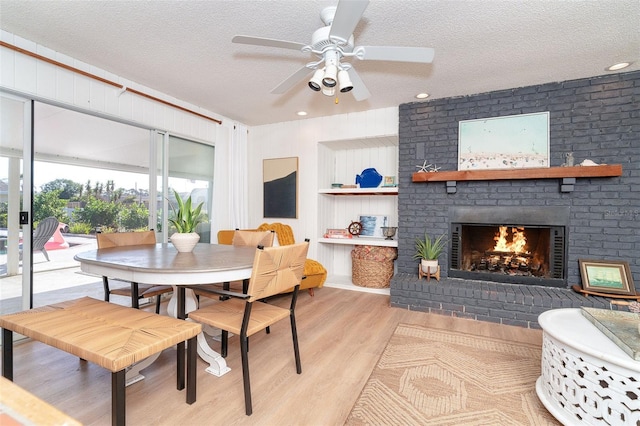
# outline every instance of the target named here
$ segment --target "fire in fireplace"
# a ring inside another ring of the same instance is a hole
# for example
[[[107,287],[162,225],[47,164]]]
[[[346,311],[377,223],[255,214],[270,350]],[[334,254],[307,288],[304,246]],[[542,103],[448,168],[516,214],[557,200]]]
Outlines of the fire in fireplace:
[[[534,224],[529,223],[515,211],[511,218],[501,223],[496,223],[496,219],[505,219],[504,213],[489,215],[485,217],[481,214],[474,214],[473,220],[451,222],[451,250],[449,276],[462,278],[524,284],[531,284],[560,287],[565,286],[565,227],[552,223],[559,220],[551,218],[548,223],[541,225],[538,219],[533,220]],[[529,216],[529,221],[541,215],[537,214]],[[452,220],[461,220],[459,216]]]
[[[471,271],[481,271],[492,273],[549,278],[549,228],[518,227],[500,226],[463,226],[463,235],[467,236],[462,241],[462,262],[461,269]]]

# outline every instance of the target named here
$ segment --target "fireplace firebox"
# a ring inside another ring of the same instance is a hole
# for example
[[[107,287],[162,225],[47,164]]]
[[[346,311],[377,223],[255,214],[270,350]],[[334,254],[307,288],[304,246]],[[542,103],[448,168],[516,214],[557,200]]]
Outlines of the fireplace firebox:
[[[447,275],[451,277],[518,284],[527,284],[558,287],[566,287],[566,252],[568,209],[552,207],[466,208],[455,207],[450,210],[450,267]]]

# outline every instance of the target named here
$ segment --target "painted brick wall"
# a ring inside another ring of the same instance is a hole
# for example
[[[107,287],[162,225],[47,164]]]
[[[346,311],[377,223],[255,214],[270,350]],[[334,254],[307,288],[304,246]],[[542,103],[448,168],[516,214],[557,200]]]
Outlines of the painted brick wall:
[[[640,71],[568,81],[467,96],[404,104],[399,107],[399,215],[397,275],[391,283],[392,304],[405,307],[408,293],[394,283],[406,282],[409,276],[417,276],[417,261],[412,259],[415,239],[426,231],[432,235],[449,232],[448,207],[456,206],[565,206],[570,208],[568,262],[568,283],[580,284],[578,258],[620,260],[629,262],[636,287],[640,289]],[[588,158],[600,164],[622,164],[624,176],[617,178],[595,178],[577,179],[574,192],[560,193],[560,180],[553,179],[458,182],[456,194],[446,194],[445,183],[413,183],[410,176],[426,161],[445,170],[457,170],[458,121],[463,120],[550,111],[550,166],[562,165],[564,152],[573,152],[576,164]],[[444,277],[449,259],[446,253],[441,258]]]

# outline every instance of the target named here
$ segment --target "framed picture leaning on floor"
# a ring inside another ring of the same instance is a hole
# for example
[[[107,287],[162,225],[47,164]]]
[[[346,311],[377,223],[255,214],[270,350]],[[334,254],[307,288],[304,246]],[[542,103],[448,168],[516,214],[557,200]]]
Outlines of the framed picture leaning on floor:
[[[627,295],[635,295],[636,293],[629,266],[627,262],[621,261],[589,260],[579,259],[580,270],[583,290],[588,291],[604,293]]]

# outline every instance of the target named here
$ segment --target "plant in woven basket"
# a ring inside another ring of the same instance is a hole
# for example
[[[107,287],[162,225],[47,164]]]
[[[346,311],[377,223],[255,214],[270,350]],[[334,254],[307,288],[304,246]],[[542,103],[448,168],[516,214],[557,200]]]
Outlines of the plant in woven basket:
[[[422,267],[424,272],[428,271],[434,273],[437,271],[438,263],[437,259],[442,253],[447,244],[446,235],[443,234],[434,239],[425,232],[424,239],[418,238],[416,239],[414,259],[421,259]]]

